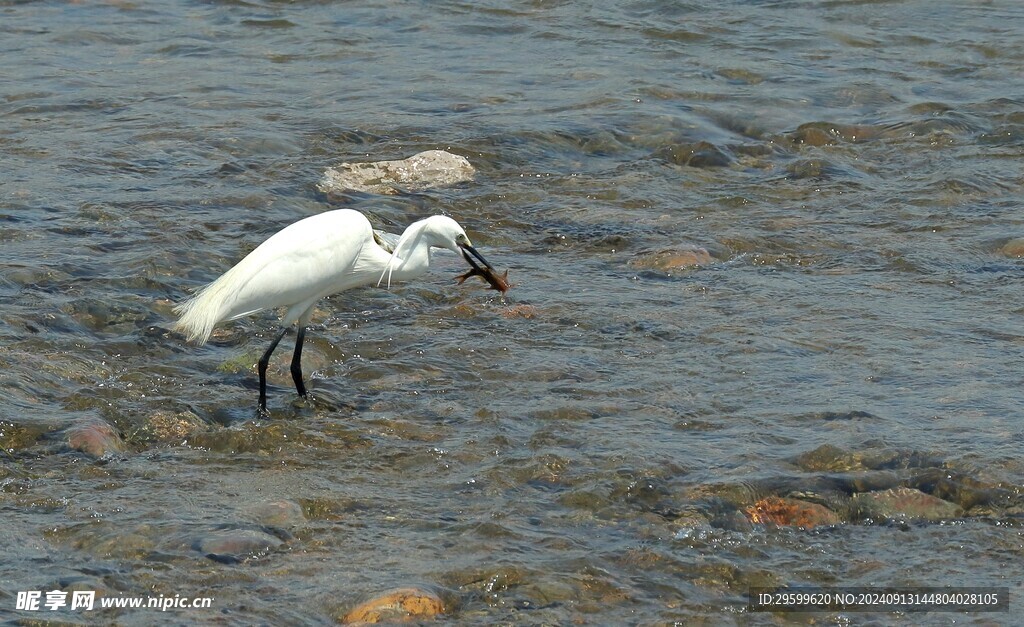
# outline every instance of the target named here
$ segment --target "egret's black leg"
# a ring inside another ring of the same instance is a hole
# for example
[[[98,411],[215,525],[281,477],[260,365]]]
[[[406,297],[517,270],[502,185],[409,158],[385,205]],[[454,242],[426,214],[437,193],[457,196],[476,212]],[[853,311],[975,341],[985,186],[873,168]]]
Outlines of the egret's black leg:
[[[295,348],[291,365],[291,373],[298,395],[306,398],[307,394],[303,381],[303,377],[301,369],[301,356],[306,327],[298,327]]]
[[[274,351],[281,340],[289,328],[285,327],[276,337],[258,362],[258,369],[260,386],[259,405],[260,410],[266,411],[266,373],[271,355]]]

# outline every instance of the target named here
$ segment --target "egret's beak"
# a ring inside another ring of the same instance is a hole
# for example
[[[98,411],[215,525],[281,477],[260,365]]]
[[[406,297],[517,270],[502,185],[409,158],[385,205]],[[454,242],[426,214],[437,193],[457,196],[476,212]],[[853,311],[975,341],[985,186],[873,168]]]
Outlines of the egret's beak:
[[[474,261],[473,257],[480,261],[486,268],[493,271],[493,268],[479,252],[471,245],[464,243],[459,243],[459,247],[462,249],[462,253],[465,258],[474,269],[481,270],[480,266]]]
[[[500,291],[503,295],[512,287],[507,280],[508,270],[503,275],[499,275],[480,253],[467,242],[461,243],[460,241],[459,246],[463,256],[472,267],[472,269],[457,277],[459,285],[472,276],[480,276],[489,284],[491,288]],[[482,268],[477,261],[483,264]]]

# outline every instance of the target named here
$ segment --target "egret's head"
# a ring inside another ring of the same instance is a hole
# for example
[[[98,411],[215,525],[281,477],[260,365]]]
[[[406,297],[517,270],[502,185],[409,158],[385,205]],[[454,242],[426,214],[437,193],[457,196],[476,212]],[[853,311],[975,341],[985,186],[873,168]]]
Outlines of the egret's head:
[[[469,255],[470,253],[487,268],[491,269],[490,265],[472,245],[464,229],[452,218],[445,216],[433,216],[426,219],[424,234],[428,237],[431,246],[446,248],[463,256],[472,266],[477,267],[473,260]]]
[[[424,219],[423,224],[423,234],[430,246],[448,249],[460,254],[462,245],[469,245],[469,240],[463,228],[452,218],[441,215],[437,215]]]

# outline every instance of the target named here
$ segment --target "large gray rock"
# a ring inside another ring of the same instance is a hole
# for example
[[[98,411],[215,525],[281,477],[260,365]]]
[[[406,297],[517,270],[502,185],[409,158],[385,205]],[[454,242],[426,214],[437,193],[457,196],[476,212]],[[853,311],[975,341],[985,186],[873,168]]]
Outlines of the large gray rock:
[[[326,193],[361,192],[392,195],[404,192],[415,192],[431,188],[455,184],[472,179],[476,171],[466,158],[441,150],[428,150],[403,160],[357,163],[344,163],[336,167],[327,169],[317,186],[319,190]]]

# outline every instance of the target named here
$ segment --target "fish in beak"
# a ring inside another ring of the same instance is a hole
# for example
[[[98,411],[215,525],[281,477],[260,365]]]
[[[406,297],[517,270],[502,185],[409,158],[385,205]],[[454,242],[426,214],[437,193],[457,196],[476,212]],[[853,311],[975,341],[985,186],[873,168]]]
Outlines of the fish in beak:
[[[471,276],[479,276],[489,283],[491,288],[501,292],[503,294],[507,292],[511,287],[507,280],[508,270],[505,271],[503,275],[499,275],[494,269],[478,251],[474,247],[467,243],[459,243],[463,256],[472,267],[469,271],[456,277],[460,285]]]

